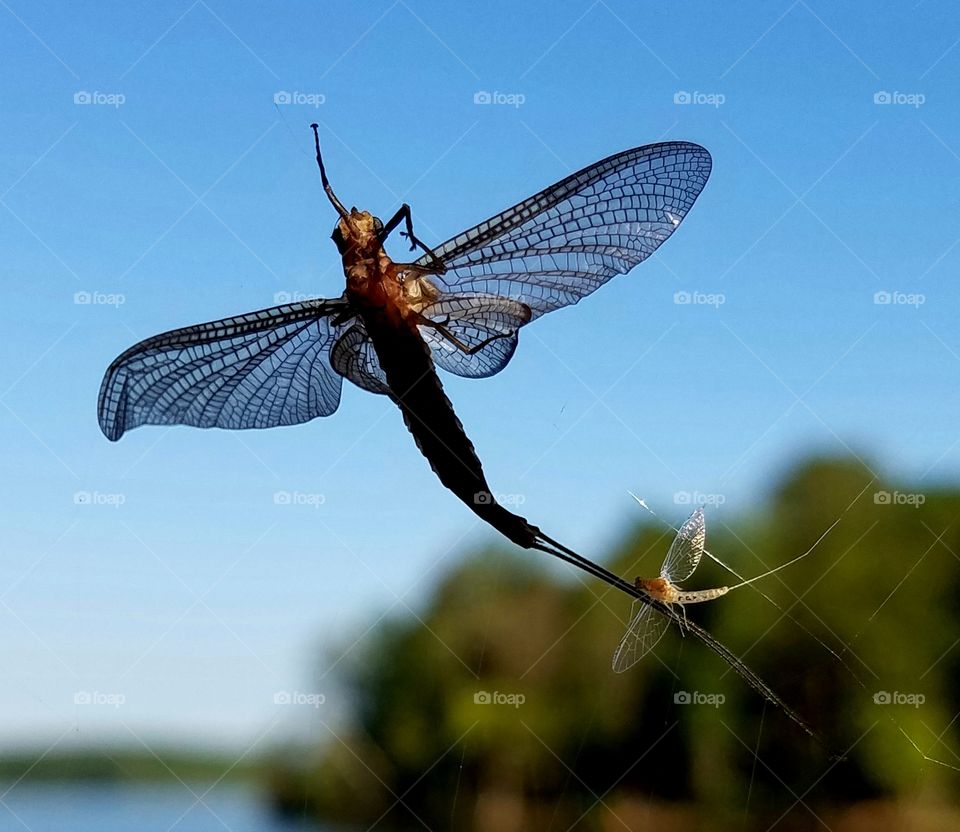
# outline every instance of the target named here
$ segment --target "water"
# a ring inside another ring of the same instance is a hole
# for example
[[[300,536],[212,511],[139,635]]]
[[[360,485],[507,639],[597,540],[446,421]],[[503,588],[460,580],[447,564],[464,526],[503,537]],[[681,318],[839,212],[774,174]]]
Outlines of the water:
[[[200,802],[182,785],[19,784],[0,799],[0,832],[146,832],[209,832],[214,829],[234,832],[320,832],[318,827],[284,821],[272,814],[265,800],[254,790],[234,785],[217,786]],[[197,795],[202,795],[206,787],[189,784]]]

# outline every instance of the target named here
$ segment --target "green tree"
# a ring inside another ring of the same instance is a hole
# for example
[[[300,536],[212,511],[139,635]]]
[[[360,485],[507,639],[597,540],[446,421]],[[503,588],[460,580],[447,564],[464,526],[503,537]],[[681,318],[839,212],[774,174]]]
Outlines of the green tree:
[[[757,575],[809,549],[837,518],[843,518],[806,558],[779,573],[688,612],[758,672],[823,735],[827,749],[847,753],[831,770],[827,751],[768,706],[714,655],[672,628],[654,651],[626,674],[612,674],[609,660],[630,613],[630,600],[601,583],[524,554],[487,550],[468,556],[450,573],[416,617],[390,619],[351,657],[344,674],[355,705],[349,730],[320,750],[309,767],[277,762],[272,789],[279,803],[302,803],[326,819],[371,823],[384,815],[399,826],[418,817],[447,828],[536,829],[562,819],[563,827],[606,829],[637,800],[694,804],[716,824],[740,827],[746,795],[757,822],[774,819],[817,780],[805,803],[825,807],[872,798],[906,796],[921,782],[927,794],[947,798],[957,776],[924,763],[903,732],[934,756],[960,763],[955,756],[958,667],[957,611],[960,493],[954,490],[931,492],[879,483],[859,461],[812,458],[786,474],[766,505],[737,518],[707,509],[708,548],[743,575]],[[644,519],[630,532],[609,561],[625,577],[656,575],[674,533]],[[736,580],[706,558],[688,587],[728,585]],[[682,704],[684,692],[710,696],[710,704]]]

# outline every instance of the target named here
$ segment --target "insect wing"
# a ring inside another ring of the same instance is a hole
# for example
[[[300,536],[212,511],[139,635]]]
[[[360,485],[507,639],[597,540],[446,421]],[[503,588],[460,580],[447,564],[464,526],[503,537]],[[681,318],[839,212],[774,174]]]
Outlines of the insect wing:
[[[676,536],[669,549],[661,571],[661,576],[676,584],[683,582],[691,576],[698,566],[703,553],[705,542],[705,519],[702,507],[698,507],[679,529]]]
[[[666,631],[669,622],[667,618],[658,612],[651,605],[636,599],[631,610],[631,620],[613,655],[612,668],[617,673],[625,672],[644,657],[659,641]],[[637,605],[642,605],[638,612]]]
[[[712,165],[709,153],[698,145],[686,142],[665,142],[621,152],[581,170],[511,208],[438,246],[434,252],[446,265],[446,272],[433,278],[448,292],[496,294],[529,305],[532,318],[579,301],[616,275],[626,273],[649,256],[676,230],[706,184]],[[417,263],[429,267],[434,260],[427,254]]]
[[[422,311],[423,317],[431,323],[420,326],[420,332],[430,347],[435,364],[445,370],[464,377],[477,378],[489,377],[500,371],[509,361],[517,346],[519,329],[531,319],[531,310],[523,303],[495,295],[472,293],[444,295]]]
[[[337,340],[331,351],[330,362],[335,371],[361,388],[373,393],[390,395],[391,391],[384,372],[377,357],[374,346],[362,321],[358,318]]]
[[[300,423],[335,412],[339,404],[342,378],[331,367],[328,354],[338,331],[330,318],[349,309],[343,299],[314,301],[286,305],[167,332],[142,341],[121,354],[106,371],[98,398],[98,417],[103,433],[115,441],[126,431],[142,425],[186,425],[237,429],[262,428]]]

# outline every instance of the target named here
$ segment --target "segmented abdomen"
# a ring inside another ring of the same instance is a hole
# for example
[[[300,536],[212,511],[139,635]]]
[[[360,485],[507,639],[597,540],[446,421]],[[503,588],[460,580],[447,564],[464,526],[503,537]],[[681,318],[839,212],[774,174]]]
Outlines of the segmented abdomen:
[[[518,545],[529,548],[535,543],[539,531],[523,518],[513,514],[494,501],[475,450],[443,389],[426,344],[415,328],[396,327],[370,316],[372,320],[365,321],[394,400],[401,409],[406,425],[440,481],[475,513]]]
[[[690,604],[710,601],[715,599],[724,595],[729,591],[728,587],[721,587],[706,590],[694,591],[682,591],[678,593],[676,603],[685,604]]]

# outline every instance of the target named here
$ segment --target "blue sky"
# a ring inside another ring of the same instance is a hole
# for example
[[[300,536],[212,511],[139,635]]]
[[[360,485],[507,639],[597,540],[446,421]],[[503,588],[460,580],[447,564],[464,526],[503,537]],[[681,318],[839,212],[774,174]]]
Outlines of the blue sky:
[[[94,404],[108,361],[134,341],[166,329],[273,305],[276,297],[340,294],[342,277],[311,152],[310,121],[320,121],[330,175],[342,199],[385,216],[410,201],[421,238],[437,243],[612,151],[669,138],[698,141],[714,155],[714,174],[687,221],[655,257],[575,307],[552,314],[523,332],[517,356],[500,376],[484,381],[444,380],[496,490],[522,501],[522,514],[584,553],[599,553],[637,519],[627,488],[678,518],[677,492],[724,495],[718,513],[748,511],[763,503],[775,472],[804,451],[857,452],[885,473],[954,482],[960,469],[956,271],[960,262],[960,111],[957,106],[960,12],[942,0],[870,10],[857,3],[631,4],[613,0],[465,5],[415,0],[284,5],[283,11],[215,0],[88,5],[0,2],[0,97],[5,128],[0,135],[3,360],[0,364],[3,535],[0,739],[15,741],[161,737],[235,744],[280,736],[296,718],[276,713],[274,691],[306,689],[319,644],[338,655],[386,608],[414,607],[459,554],[491,537],[434,478],[388,402],[346,385],[339,413],[306,425],[251,434],[146,427],[111,445],[98,430]],[[82,691],[123,695],[123,708],[74,704]],[[476,104],[483,91],[511,96],[514,103]],[[280,491],[303,495],[298,506],[274,503]],[[333,674],[318,684],[336,710]],[[711,303],[678,304],[679,292]],[[297,102],[273,106],[278,92]]]

